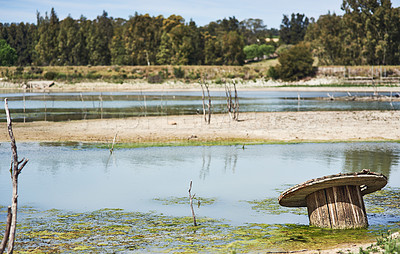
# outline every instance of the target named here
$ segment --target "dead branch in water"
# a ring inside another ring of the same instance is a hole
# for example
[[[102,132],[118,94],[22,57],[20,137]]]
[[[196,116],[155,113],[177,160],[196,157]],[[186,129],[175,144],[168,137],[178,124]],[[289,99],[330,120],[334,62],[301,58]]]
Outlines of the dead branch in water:
[[[227,108],[230,118],[237,121],[239,120],[239,103],[237,90],[235,81],[233,81],[233,86],[232,84],[234,91],[234,99],[232,96],[232,91],[231,84],[229,84],[225,83],[225,90],[227,101]]]
[[[2,241],[0,245],[0,253],[3,253],[5,249],[9,238],[11,222],[12,219],[11,206],[8,206],[8,212],[6,226],[5,233]]]
[[[11,163],[10,171],[11,175],[13,190],[12,194],[11,217],[9,224],[5,227],[10,227],[8,237],[8,242],[7,253],[13,253],[15,240],[17,221],[18,194],[18,177],[24,167],[28,163],[28,159],[23,158],[20,162],[18,159],[17,148],[12,128],[12,123],[8,106],[8,101],[5,97],[5,108],[7,119],[8,132],[11,140],[11,148],[13,157],[13,161]]]
[[[114,153],[113,152],[116,139],[118,132],[117,132],[114,137],[113,140],[112,145],[110,149],[110,154]]]
[[[191,195],[192,183],[192,181],[190,181],[190,187],[188,191],[189,193],[189,197],[191,210],[194,224],[194,226],[198,226],[197,225],[196,219],[193,206],[193,199],[195,196],[196,195]]]
[[[200,83],[202,90],[202,97],[203,115],[204,119],[207,124],[210,124],[211,114],[211,98],[209,89],[209,85],[203,81]],[[207,110],[206,110],[205,103],[205,91],[207,92],[208,100],[207,106]],[[206,112],[206,111],[208,112],[208,118]]]

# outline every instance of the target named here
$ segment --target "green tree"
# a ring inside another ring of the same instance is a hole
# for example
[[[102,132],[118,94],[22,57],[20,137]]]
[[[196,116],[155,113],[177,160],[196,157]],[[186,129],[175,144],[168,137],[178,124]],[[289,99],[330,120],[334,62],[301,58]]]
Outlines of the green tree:
[[[87,36],[88,36],[92,23],[89,19],[88,21],[84,16],[81,16],[79,20],[77,20],[78,26],[79,28],[76,35],[75,36],[75,42],[76,42],[72,49],[72,53],[73,61],[74,65],[87,65],[89,61],[88,62],[89,57],[88,46],[87,47],[88,40]]]
[[[314,61],[311,52],[311,48],[307,45],[303,43],[299,43],[282,53],[278,59],[280,64],[276,69],[278,75],[282,80],[287,81],[293,81],[300,80],[306,77],[313,76],[315,72],[313,65]]]
[[[107,12],[103,11],[102,15],[97,17],[95,21],[92,24],[89,31],[89,35],[87,39],[87,44],[89,56],[89,64],[96,65],[110,65],[111,59],[110,45],[113,35],[113,29],[112,20],[108,16]]]
[[[114,65],[125,65],[128,63],[126,51],[123,37],[124,35],[124,25],[127,21],[123,19],[116,19],[113,24],[114,30],[114,35],[111,41],[110,47],[111,55],[111,63]]]
[[[253,59],[257,57],[259,57],[260,53],[259,52],[259,46],[256,44],[251,44],[253,45],[248,45],[243,48],[245,49],[243,49],[246,56],[246,59]]]
[[[294,12],[291,16],[291,19],[286,15],[283,16],[282,24],[280,28],[280,39],[283,43],[288,44],[296,44],[302,41],[303,41],[307,28],[309,24],[309,19],[303,14],[298,14],[300,13],[294,14]]]
[[[261,44],[263,45],[251,44],[253,45],[249,45],[245,46],[243,50],[246,56],[246,59],[252,59],[257,58],[261,59],[265,56],[268,56],[274,52],[275,47],[271,45]]]
[[[223,64],[228,65],[242,65],[244,62],[245,56],[243,51],[244,45],[244,41],[242,36],[236,31],[230,31],[220,37],[221,43],[221,48],[223,60]]]
[[[268,32],[266,24],[265,26],[262,19],[256,19],[250,18],[244,20],[240,22],[240,30],[242,35],[243,35],[245,42],[246,45],[256,44],[260,43],[264,43],[265,40],[268,36]]]
[[[125,34],[124,38],[126,51],[129,64],[136,65],[146,65],[155,64],[157,61],[157,55],[161,40],[163,22],[164,18],[162,16],[152,17],[148,14],[140,15],[136,13],[135,16],[131,17],[128,21],[126,25]]]
[[[202,40],[200,32],[194,22],[192,21],[188,24],[184,24],[184,19],[180,16],[173,15],[163,21],[163,34],[161,38],[160,48],[157,54],[157,62],[160,64],[174,64],[183,65],[202,64]]]
[[[73,49],[78,42],[79,37],[75,36],[78,34],[79,28],[77,22],[69,16],[60,22],[60,27],[58,37],[58,48],[59,52],[57,65],[76,65],[75,59],[73,53]]]
[[[0,66],[12,66],[16,62],[17,58],[16,50],[9,45],[4,39],[1,39],[0,42]]]
[[[9,45],[16,50],[18,57],[15,63],[16,65],[21,66],[27,65],[31,64],[35,55],[34,52],[34,47],[36,44],[36,35],[37,33],[35,24],[22,23],[17,24],[15,23],[3,25],[0,26],[0,39],[6,40]]]
[[[327,15],[323,15],[319,17],[318,21],[309,25],[306,33],[305,40],[311,43],[315,56],[318,57],[320,65],[338,65],[343,63],[343,46],[342,44],[343,36],[342,32],[343,28],[343,24],[341,16],[337,16],[336,14],[332,14],[328,13]]]
[[[204,58],[204,64],[209,65],[219,65],[223,64],[222,52],[221,47],[221,42],[216,38],[218,37],[212,35],[207,31],[203,33],[204,43],[204,48],[203,52]]]
[[[38,54],[37,63],[39,65],[56,65],[58,62],[58,57],[59,53],[58,48],[59,21],[59,20],[53,8],[52,7],[50,17],[48,17],[46,12],[45,18],[41,17],[39,13],[37,13],[38,19],[38,29],[39,39],[37,44],[35,48]]]

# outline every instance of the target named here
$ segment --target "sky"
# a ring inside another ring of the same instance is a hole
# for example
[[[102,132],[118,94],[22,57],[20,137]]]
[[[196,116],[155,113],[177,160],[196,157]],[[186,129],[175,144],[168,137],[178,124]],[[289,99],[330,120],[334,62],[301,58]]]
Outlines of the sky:
[[[129,19],[129,16],[134,16],[136,12],[140,14],[144,14],[148,13],[152,16],[162,15],[166,18],[173,14],[180,15],[188,22],[191,18],[199,26],[203,26],[213,21],[234,16],[240,21],[249,18],[258,18],[263,20],[267,28],[279,28],[284,14],[289,15],[293,13],[299,13],[304,14],[309,18],[313,17],[317,19],[321,15],[326,14],[330,11],[340,15],[342,14],[340,7],[343,0],[251,0],[167,0],[91,0],[0,0],[0,23],[17,23],[21,22],[36,23],[36,12],[38,11],[43,17],[53,6],[60,21],[69,15],[76,20],[82,15],[89,19],[93,19],[102,14],[104,9],[107,12],[109,17]],[[400,6],[400,0],[391,0],[394,7]]]

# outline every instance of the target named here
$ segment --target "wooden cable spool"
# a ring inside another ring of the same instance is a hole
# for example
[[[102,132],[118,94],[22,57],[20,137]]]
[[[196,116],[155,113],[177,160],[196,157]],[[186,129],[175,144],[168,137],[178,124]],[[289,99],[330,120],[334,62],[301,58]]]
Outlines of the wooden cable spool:
[[[280,205],[290,207],[307,207],[310,223],[310,225],[326,228],[344,229],[351,228],[361,228],[369,226],[363,199],[363,195],[371,193],[381,189],[387,184],[387,178],[382,174],[371,172],[368,170],[364,170],[356,173],[349,173],[332,175],[314,179],[305,182],[297,185],[283,192],[278,199]]]

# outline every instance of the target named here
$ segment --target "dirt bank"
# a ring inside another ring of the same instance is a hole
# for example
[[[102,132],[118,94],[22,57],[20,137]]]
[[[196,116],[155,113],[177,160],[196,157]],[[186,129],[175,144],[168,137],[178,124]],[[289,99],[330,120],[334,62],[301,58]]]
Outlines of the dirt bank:
[[[240,121],[232,121],[227,114],[212,115],[211,124],[207,125],[204,121],[202,115],[150,117],[118,119],[86,120],[63,122],[48,122],[14,123],[14,132],[18,141],[71,141],[94,142],[111,142],[117,132],[117,142],[163,142],[193,140],[198,141],[219,141],[240,140],[244,142],[258,141],[265,142],[278,142],[299,141],[316,142],[339,141],[391,141],[400,140],[400,111],[356,111],[354,112],[283,112],[261,113],[244,113],[239,115]],[[8,141],[6,123],[1,123],[0,141]]]

